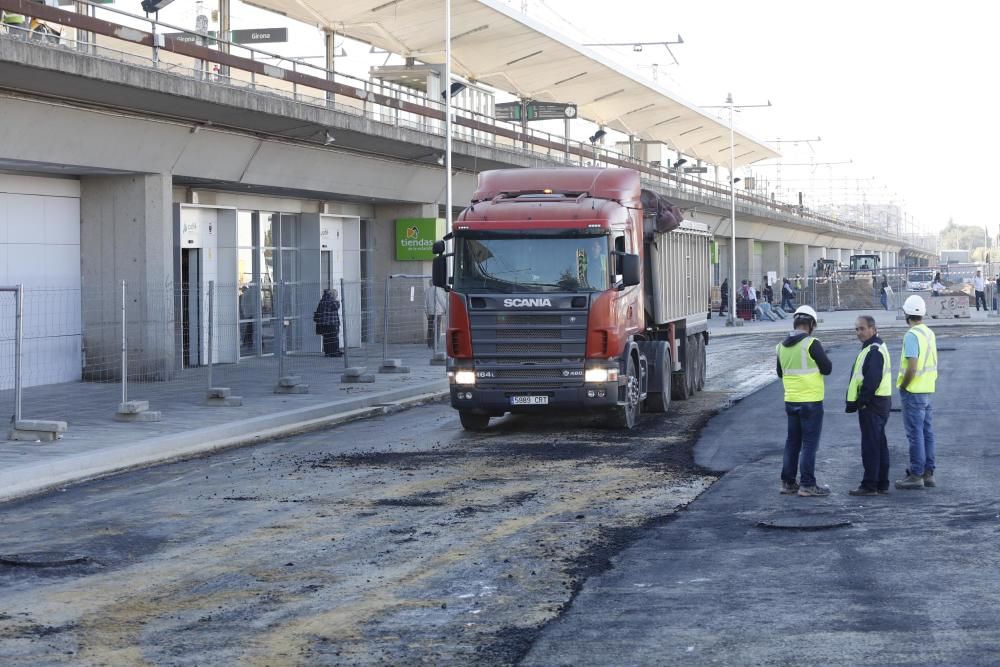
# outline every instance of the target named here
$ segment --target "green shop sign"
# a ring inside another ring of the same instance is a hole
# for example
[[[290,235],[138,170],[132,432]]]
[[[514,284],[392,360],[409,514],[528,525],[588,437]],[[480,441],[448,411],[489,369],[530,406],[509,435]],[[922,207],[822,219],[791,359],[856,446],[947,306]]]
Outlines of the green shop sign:
[[[444,235],[444,220],[436,218],[403,218],[395,220],[395,239],[396,259],[402,261],[428,261],[433,259],[432,247],[435,241]]]

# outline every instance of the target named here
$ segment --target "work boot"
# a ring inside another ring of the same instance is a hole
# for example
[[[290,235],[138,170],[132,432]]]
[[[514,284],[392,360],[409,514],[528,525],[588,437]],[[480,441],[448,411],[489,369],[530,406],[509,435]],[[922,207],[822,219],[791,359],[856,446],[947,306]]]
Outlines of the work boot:
[[[782,481],[782,486],[780,494],[785,495],[791,495],[797,493],[799,489],[799,485],[797,483],[793,482]]]
[[[936,486],[933,470],[925,470],[923,477],[923,482],[925,487],[932,488]]]
[[[858,488],[853,490],[849,491],[849,496],[875,496],[879,493],[877,490],[868,488],[863,486],[859,486]]]
[[[797,494],[801,497],[816,497],[827,496],[831,494],[829,487],[814,485],[812,486],[803,486],[799,488]]]
[[[924,480],[922,476],[915,475],[908,471],[904,479],[895,481],[895,487],[898,489],[920,489],[924,488]]]

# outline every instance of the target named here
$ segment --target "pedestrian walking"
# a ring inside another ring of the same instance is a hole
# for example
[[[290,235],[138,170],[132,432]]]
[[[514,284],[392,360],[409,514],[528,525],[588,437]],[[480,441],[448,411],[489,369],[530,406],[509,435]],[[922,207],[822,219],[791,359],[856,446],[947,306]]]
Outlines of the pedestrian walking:
[[[932,283],[931,288],[931,296],[939,296],[946,288],[946,287],[941,280],[940,275],[941,274],[937,274]]]
[[[726,312],[729,307],[729,285],[728,278],[725,278],[720,288],[720,301],[719,314],[720,316]]]
[[[926,304],[919,295],[912,295],[904,302],[903,309],[909,329],[904,335],[903,348],[897,380],[902,406],[904,425],[909,445],[909,465],[904,479],[895,482],[896,489],[916,489],[935,486],[936,452],[931,399],[935,391],[938,358],[935,333],[922,322],[926,312]]]
[[[887,278],[883,275],[880,291],[880,298],[881,304],[884,310],[889,310],[888,303],[889,288]]]
[[[787,312],[791,312],[795,310],[794,301],[795,292],[790,282],[787,278],[783,278],[781,308]]]
[[[439,335],[441,318],[447,311],[447,294],[444,289],[433,286],[433,281],[429,281],[424,292],[424,304],[427,321],[426,341],[427,347],[433,349],[435,345],[434,335]]]
[[[763,284],[764,286],[762,292],[762,301],[772,305],[774,296],[773,293],[773,289],[766,277],[765,276]]]
[[[985,282],[981,271],[977,270],[973,279],[973,283],[975,294],[976,306],[976,310],[979,311],[981,302],[983,311],[988,311],[985,293]]]
[[[862,345],[852,368],[846,396],[846,413],[857,413],[861,436],[861,453],[864,472],[859,488],[848,492],[853,496],[870,496],[889,492],[889,453],[885,430],[886,424],[890,414],[892,389],[890,356],[887,347],[878,335],[875,319],[867,314],[857,317],[855,324],[856,335]]]
[[[747,294],[746,296],[752,319],[759,319],[757,316],[757,307],[758,297],[756,289],[752,286],[752,281],[747,281]]]
[[[340,305],[337,299],[338,295],[336,290],[325,289],[313,316],[316,334],[321,335],[324,355],[330,357],[338,357],[343,355],[339,348],[340,315],[339,311]]]
[[[812,307],[804,305],[795,310],[793,322],[794,329],[783,342],[776,346],[778,376],[782,379],[787,420],[787,433],[781,477],[782,483],[781,493],[808,497],[830,495],[829,487],[818,485],[815,475],[815,460],[821,434],[824,411],[824,377],[832,372],[832,365],[819,340],[813,337],[818,318]]]

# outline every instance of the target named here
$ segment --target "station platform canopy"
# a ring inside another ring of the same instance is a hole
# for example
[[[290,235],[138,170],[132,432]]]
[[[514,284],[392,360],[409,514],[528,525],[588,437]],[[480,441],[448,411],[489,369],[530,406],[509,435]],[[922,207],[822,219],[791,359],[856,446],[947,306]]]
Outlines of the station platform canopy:
[[[729,165],[729,126],[653,82],[627,72],[621,66],[503,4],[500,0],[452,0],[452,73],[529,100],[577,104],[578,116],[645,141],[658,142],[712,165]],[[253,4],[400,55],[431,64],[444,63],[444,3],[440,0],[250,0]],[[779,156],[773,149],[741,132],[735,135],[735,161],[737,166]]]

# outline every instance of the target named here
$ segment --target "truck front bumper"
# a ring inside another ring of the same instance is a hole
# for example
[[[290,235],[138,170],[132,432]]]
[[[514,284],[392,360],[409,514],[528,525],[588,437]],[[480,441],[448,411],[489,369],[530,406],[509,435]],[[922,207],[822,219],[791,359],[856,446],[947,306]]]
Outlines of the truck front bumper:
[[[618,404],[619,385],[616,381],[601,383],[588,383],[582,386],[559,388],[544,388],[533,389],[529,386],[515,388],[509,387],[490,387],[451,385],[450,390],[451,406],[461,411],[498,416],[509,412],[516,413],[535,413],[554,410],[606,410]],[[544,402],[536,397],[545,397]]]

